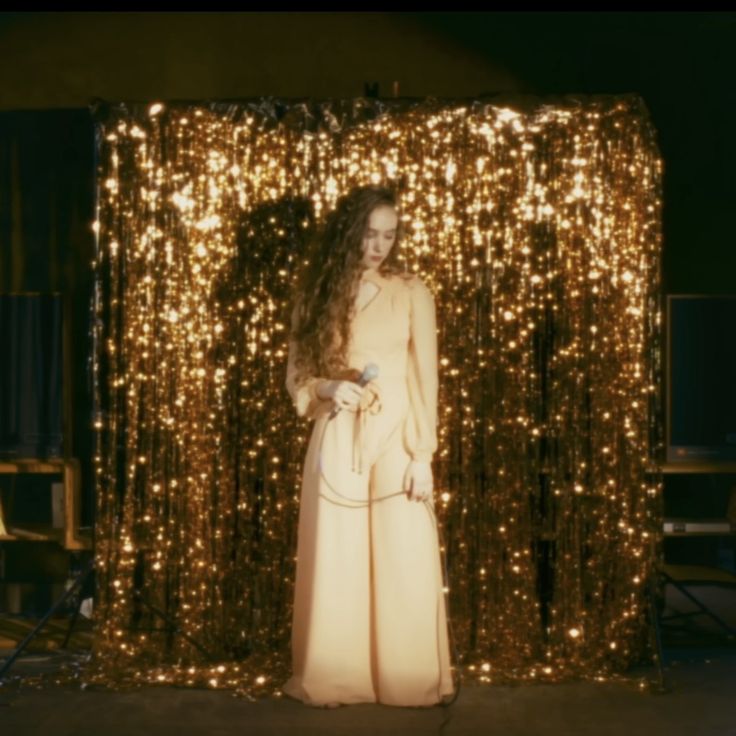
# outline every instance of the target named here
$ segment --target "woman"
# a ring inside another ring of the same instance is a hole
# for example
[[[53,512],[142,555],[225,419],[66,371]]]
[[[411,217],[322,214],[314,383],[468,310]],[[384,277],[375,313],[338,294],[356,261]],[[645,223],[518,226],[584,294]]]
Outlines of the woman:
[[[431,706],[453,692],[445,604],[434,504],[431,459],[437,447],[437,347],[434,299],[420,278],[402,272],[398,259],[398,216],[392,191],[370,186],[356,188],[340,199],[328,218],[299,282],[291,322],[286,386],[299,416],[314,420],[302,475],[292,636],[292,674],[282,691],[310,705],[330,706],[362,702],[412,706]]]

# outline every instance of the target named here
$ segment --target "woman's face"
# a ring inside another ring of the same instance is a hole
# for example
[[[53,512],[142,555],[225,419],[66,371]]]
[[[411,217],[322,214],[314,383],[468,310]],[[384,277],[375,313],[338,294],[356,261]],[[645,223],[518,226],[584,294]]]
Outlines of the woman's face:
[[[392,205],[379,205],[370,214],[363,240],[363,258],[362,262],[365,268],[376,270],[388,255],[395,241],[397,228],[398,218],[396,211]]]

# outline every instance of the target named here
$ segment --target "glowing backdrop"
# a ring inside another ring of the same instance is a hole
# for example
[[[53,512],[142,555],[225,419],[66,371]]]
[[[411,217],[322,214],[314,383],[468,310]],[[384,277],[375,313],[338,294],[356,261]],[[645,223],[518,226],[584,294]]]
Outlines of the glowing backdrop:
[[[297,417],[284,387],[291,284],[308,236],[341,193],[356,184],[383,183],[397,188],[406,235],[402,249],[408,268],[421,274],[437,297],[440,359],[440,444],[434,468],[438,512],[449,576],[449,612],[464,679],[486,682],[617,678],[630,664],[653,657],[645,593],[661,543],[661,478],[649,462],[661,445],[660,376],[661,162],[648,112],[636,95],[530,101],[379,101],[362,99],[319,103],[266,99],[234,104],[114,105],[96,110],[99,155],[96,278],[93,312],[97,503],[95,640],[88,680],[109,684],[164,682],[230,688],[247,695],[275,692],[288,675],[300,475],[310,425]],[[174,619],[182,633],[171,631],[150,606]]]

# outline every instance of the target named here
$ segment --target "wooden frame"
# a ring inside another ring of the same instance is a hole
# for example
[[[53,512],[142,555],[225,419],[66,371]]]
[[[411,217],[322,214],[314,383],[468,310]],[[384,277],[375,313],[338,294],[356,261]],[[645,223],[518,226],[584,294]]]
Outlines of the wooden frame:
[[[0,459],[0,474],[61,474],[63,478],[64,526],[61,531],[44,525],[34,525],[30,528],[8,528],[4,518],[2,504],[0,499],[0,541],[57,541],[67,550],[92,549],[92,537],[80,537],[81,505],[81,468],[79,460],[71,456],[73,423],[72,419],[71,354],[71,298],[69,292],[7,292],[12,295],[30,296],[41,293],[62,295],[62,406],[63,458],[26,458]]]

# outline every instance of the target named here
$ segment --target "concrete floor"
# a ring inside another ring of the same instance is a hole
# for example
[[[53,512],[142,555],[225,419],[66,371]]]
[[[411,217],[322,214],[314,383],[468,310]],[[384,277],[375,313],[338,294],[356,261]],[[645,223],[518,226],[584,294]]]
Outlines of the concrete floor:
[[[640,692],[632,685],[613,683],[576,683],[511,686],[478,686],[465,682],[455,703],[447,708],[413,709],[367,704],[345,706],[335,709],[310,708],[285,696],[252,702],[222,691],[155,686],[122,692],[74,689],[53,684],[36,689],[16,676],[53,673],[62,662],[74,657],[68,653],[39,651],[40,645],[17,659],[0,689],[0,736],[125,736],[149,732],[158,736],[303,735],[336,736],[442,734],[525,736],[736,736],[736,642],[726,639],[710,621],[701,617],[667,628],[664,635],[666,692]],[[733,592],[714,591],[708,601],[730,625],[736,620]],[[688,603],[671,592],[666,613],[689,610]],[[654,681],[658,680],[655,667],[649,667],[628,673]],[[5,642],[0,643],[0,659],[13,651]],[[59,639],[61,630],[51,634]]]
[[[57,686],[38,689],[10,684],[0,688],[0,732],[5,736],[35,736],[48,733],[57,736],[128,736],[139,733],[154,733],[158,736],[215,736],[277,734],[301,735],[424,734],[475,734],[512,736],[579,735],[611,736],[615,735],[736,736],[736,647],[666,649],[665,671],[670,691],[663,694],[638,692],[629,685],[584,683],[517,686],[475,686],[465,683],[456,702],[448,708],[411,709],[367,704],[352,705],[330,710],[311,708],[289,698],[271,698],[253,703],[225,692],[154,686],[126,692],[70,689]],[[30,654],[17,660],[12,671],[14,675],[38,673],[58,665],[59,655]],[[654,679],[654,669],[640,671]]]

